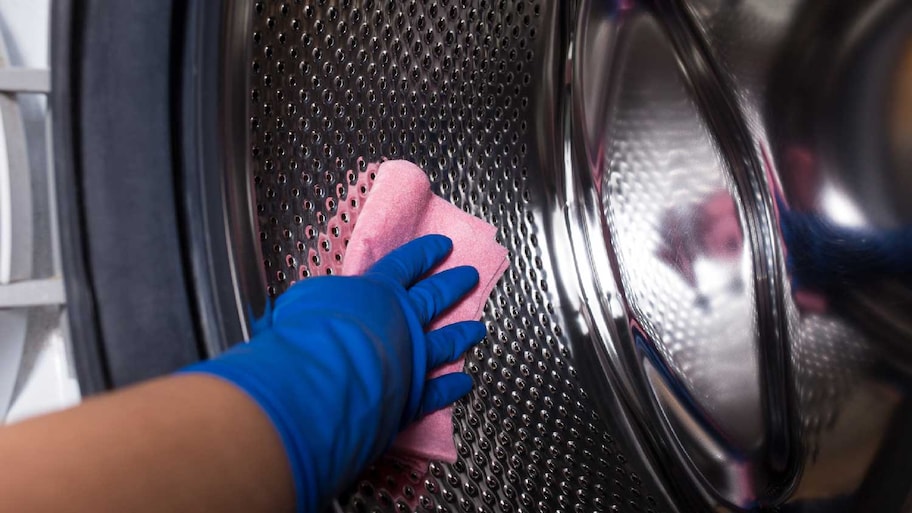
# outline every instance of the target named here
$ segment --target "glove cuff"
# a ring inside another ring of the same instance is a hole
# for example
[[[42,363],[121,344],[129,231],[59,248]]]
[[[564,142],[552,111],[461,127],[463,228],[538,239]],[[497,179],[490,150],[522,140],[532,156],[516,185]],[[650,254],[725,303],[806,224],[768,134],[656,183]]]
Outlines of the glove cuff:
[[[299,435],[295,426],[301,425],[301,420],[291,419],[287,409],[283,407],[279,399],[273,396],[272,387],[260,382],[257,373],[245,371],[245,358],[237,358],[234,352],[245,353],[252,349],[242,344],[214,359],[197,363],[180,370],[176,374],[206,374],[220,379],[236,387],[250,397],[253,401],[265,414],[278,434],[286,455],[292,476],[296,500],[296,511],[302,513],[322,511],[330,499],[321,493],[314,467],[307,464],[312,460],[309,448]]]

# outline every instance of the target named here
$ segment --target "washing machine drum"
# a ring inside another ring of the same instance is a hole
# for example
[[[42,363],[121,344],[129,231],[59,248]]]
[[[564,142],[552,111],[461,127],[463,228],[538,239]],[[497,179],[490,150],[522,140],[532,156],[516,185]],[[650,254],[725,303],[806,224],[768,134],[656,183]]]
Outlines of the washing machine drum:
[[[220,353],[248,336],[248,326],[268,302],[298,280],[333,272],[346,242],[328,223],[351,198],[369,163],[392,159],[412,160],[426,172],[437,195],[498,227],[497,238],[509,251],[509,267],[483,309],[488,335],[465,359],[476,389],[453,408],[456,463],[432,462],[425,477],[392,467],[370,473],[337,501],[343,510],[532,511],[742,511],[777,507],[784,511],[902,511],[907,509],[912,471],[910,384],[912,235],[907,197],[912,187],[912,9],[907,2],[712,2],[491,0],[148,1],[55,1],[52,37],[54,152],[69,321],[81,387],[88,393],[129,384]]]

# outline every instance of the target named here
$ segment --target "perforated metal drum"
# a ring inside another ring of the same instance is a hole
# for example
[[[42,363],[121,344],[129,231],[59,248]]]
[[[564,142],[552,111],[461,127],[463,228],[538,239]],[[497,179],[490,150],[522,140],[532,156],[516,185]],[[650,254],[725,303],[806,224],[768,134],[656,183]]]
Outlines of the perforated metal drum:
[[[466,359],[476,390],[454,409],[456,464],[433,463],[427,477],[387,468],[373,470],[339,501],[346,510],[531,511],[671,511],[780,509],[784,511],[896,511],[909,509],[909,407],[909,274],[912,269],[912,237],[900,191],[908,192],[910,10],[904,2],[706,1],[551,2],[542,0],[266,1],[232,5],[246,53],[228,71],[241,69],[244,111],[244,166],[252,186],[260,260],[238,258],[238,267],[264,269],[266,282],[242,291],[242,303],[255,305],[301,279],[330,271],[344,257],[345,239],[327,223],[350,200],[368,163],[388,158],[411,159],[427,172],[437,194],[498,227],[498,238],[510,251],[510,267],[484,309],[489,335]]]
[[[413,160],[427,172],[436,194],[496,226],[511,263],[483,311],[489,334],[465,360],[476,387],[453,411],[456,463],[432,462],[427,475],[381,465],[372,469],[337,501],[347,511],[669,511],[912,512],[912,208],[912,4],[906,0],[605,0],[159,0],[54,0],[50,94],[57,231],[52,230],[55,277],[25,286],[61,303],[58,273],[66,283],[63,328],[83,395],[164,374],[244,340],[265,302],[295,281],[334,271],[345,255],[345,231],[329,221],[358,207],[369,164],[389,157]]]
[[[408,158],[427,171],[437,194],[498,227],[498,240],[509,249],[511,265],[484,309],[489,335],[467,358],[466,367],[476,381],[476,391],[454,408],[455,437],[459,458],[454,465],[434,463],[429,473],[404,488],[391,488],[382,478],[365,480],[343,501],[350,510],[403,510],[415,505],[422,510],[609,510],[668,511],[670,507],[651,473],[642,464],[633,441],[611,412],[597,413],[579,377],[560,312],[557,275],[547,241],[546,201],[538,176],[552,165],[539,150],[542,123],[559,123],[541,118],[542,102],[551,102],[558,71],[554,45],[560,36],[565,15],[555,3],[523,0],[507,2],[330,2],[309,4],[258,2],[253,8],[250,102],[251,149],[262,250],[270,294],[277,294],[302,277],[298,266],[324,271],[320,261],[344,253],[344,242],[326,227],[339,205],[356,195],[351,189],[369,162],[389,158]]]

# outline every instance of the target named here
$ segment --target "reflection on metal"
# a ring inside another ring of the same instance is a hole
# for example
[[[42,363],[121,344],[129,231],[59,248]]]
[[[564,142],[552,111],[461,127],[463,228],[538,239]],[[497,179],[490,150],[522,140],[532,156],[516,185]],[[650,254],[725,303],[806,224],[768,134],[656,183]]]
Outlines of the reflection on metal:
[[[576,196],[583,198],[579,225],[584,232],[580,246],[592,265],[600,266],[588,306],[594,317],[611,316],[611,331],[597,330],[608,354],[615,355],[609,363],[642,416],[664,437],[672,439],[670,455],[684,475],[692,475],[722,501],[740,507],[778,502],[790,489],[798,472],[795,435],[798,425],[792,402],[779,274],[782,264],[771,230],[772,201],[766,199],[762,169],[746,152],[753,150],[735,111],[728,111],[719,84],[698,52],[681,53],[687,36],[666,25],[649,6],[632,3],[620,9],[603,2],[584,2],[580,11],[573,63],[569,164]],[[616,302],[620,307],[605,308],[604,301]]]
[[[345,508],[664,510],[898,511],[905,507],[912,483],[912,412],[908,398],[912,377],[912,202],[912,4],[898,0],[817,2],[802,0],[565,2],[510,1],[499,6],[470,2],[353,3],[299,6],[255,2],[245,71],[228,79],[251,88],[233,91],[251,110],[235,160],[248,166],[252,176],[232,188],[241,214],[253,182],[259,228],[230,234],[248,244],[258,234],[263,265],[253,251],[237,261],[241,273],[265,272],[271,294],[308,275],[320,241],[343,245],[327,231],[327,221],[369,159],[410,158],[427,170],[438,194],[500,226],[500,239],[512,252],[512,265],[485,312],[490,337],[467,360],[477,384],[475,394],[455,409],[457,464],[432,464],[430,475],[403,488],[367,479],[345,498]],[[251,279],[240,303],[263,295]]]
[[[225,185],[227,208],[224,228],[228,233],[227,240],[233,242],[227,250],[232,262],[236,262],[234,279],[237,290],[237,315],[246,321],[241,325],[245,341],[249,336],[248,330],[254,315],[262,315],[266,302],[264,273],[261,268],[262,256],[256,237],[258,230],[255,219],[253,186],[250,175],[246,172],[251,167],[250,141],[247,128],[250,104],[246,97],[249,87],[249,72],[235,64],[248,62],[252,50],[247,42],[252,24],[250,3],[237,0],[231,0],[226,3],[226,14],[224,21],[225,39],[221,64],[223,87],[221,122],[224,128],[223,138],[227,181]]]
[[[182,220],[189,243],[187,249],[195,308],[200,322],[201,343],[206,354],[211,357],[250,337],[248,327],[254,316],[262,313],[265,300],[265,285],[261,268],[262,259],[255,236],[256,230],[248,162],[247,125],[249,105],[247,99],[247,71],[236,63],[248,61],[251,48],[245,43],[250,31],[251,11],[249,2],[243,0],[201,1],[188,2],[186,10],[187,41],[183,49],[182,101],[180,107],[182,158],[180,178]]]
[[[250,62],[235,61],[250,78],[250,90],[237,100],[250,106],[249,144],[243,157],[252,156],[251,173],[257,200],[258,237],[271,294],[322,269],[320,258],[345,251],[345,239],[329,225],[342,202],[351,202],[367,162],[390,158],[411,159],[427,172],[437,194],[498,227],[498,240],[511,251],[510,266],[484,310],[489,337],[467,355],[466,368],[476,381],[475,393],[454,407],[455,442],[459,459],[452,465],[435,462],[424,476],[393,468],[367,474],[340,502],[350,511],[559,511],[671,511],[665,492],[647,466],[616,394],[604,379],[583,388],[577,368],[590,362],[576,351],[579,344],[590,345],[577,311],[565,321],[562,309],[576,299],[563,295],[564,273],[574,274],[569,245],[552,244],[565,221],[554,196],[560,153],[560,101],[570,19],[563,3],[537,0],[421,2],[329,1],[322,3],[249,3],[253,19]]]
[[[912,5],[904,1],[806,3],[797,0],[777,2],[582,2],[574,46],[568,157],[569,224],[581,232],[573,241],[589,322],[603,358],[603,371],[616,379],[632,405],[632,414],[651,427],[642,436],[653,440],[651,456],[673,483],[696,483],[712,503],[738,510],[785,504],[797,510],[825,507],[835,511],[900,510],[911,490],[908,463],[912,447],[902,434],[912,428],[903,410],[912,376],[912,227],[910,223],[912,99]]]
[[[0,95],[0,286],[9,287],[16,282],[29,279],[33,271],[34,216],[32,196],[32,178],[30,173],[24,128],[18,101],[15,95],[4,93]],[[5,417],[13,396],[14,388],[28,334],[30,319],[29,311],[22,309],[12,309],[16,302],[12,299],[6,304],[0,303],[0,416]],[[10,60],[5,44],[0,37],[0,75],[9,67]]]
[[[736,93],[738,107],[750,117],[755,147],[767,167],[769,189],[778,209],[775,227],[786,257],[793,374],[801,414],[802,476],[787,504],[796,511],[828,505],[833,511],[906,511],[912,486],[909,401],[912,364],[912,214],[908,200],[912,187],[912,109],[910,105],[912,70],[912,4],[902,0],[879,0],[871,2],[783,0],[772,11],[768,2],[754,1],[710,6],[708,2],[693,1],[685,15],[693,19],[726,81]]]

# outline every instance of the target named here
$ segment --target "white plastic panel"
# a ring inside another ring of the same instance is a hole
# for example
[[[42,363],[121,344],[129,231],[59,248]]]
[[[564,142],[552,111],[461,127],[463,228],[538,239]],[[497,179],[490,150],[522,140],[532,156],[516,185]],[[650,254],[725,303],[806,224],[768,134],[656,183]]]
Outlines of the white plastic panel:
[[[48,115],[46,97],[42,94],[0,94],[3,124],[0,140],[0,285],[0,308],[0,419],[14,421],[77,403],[81,397],[68,347],[66,317],[59,263],[56,253],[52,171],[49,165]],[[41,92],[48,89],[50,0],[0,0],[0,36],[6,49],[0,67],[16,70],[0,79],[0,86],[24,91]]]

